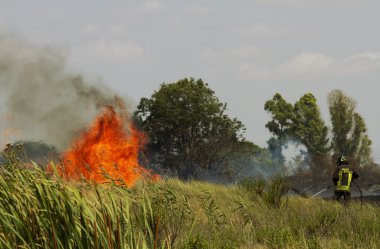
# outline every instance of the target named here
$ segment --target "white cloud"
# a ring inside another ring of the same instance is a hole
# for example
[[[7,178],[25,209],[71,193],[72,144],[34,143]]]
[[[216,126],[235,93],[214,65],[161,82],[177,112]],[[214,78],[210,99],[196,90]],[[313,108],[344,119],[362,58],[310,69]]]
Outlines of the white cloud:
[[[365,52],[367,53],[362,53],[356,54],[352,56],[347,58],[346,60],[347,62],[352,61],[372,61],[370,62],[376,61],[380,61],[380,52]]]
[[[254,45],[248,45],[244,46],[238,46],[240,47],[233,48],[226,52],[228,53],[228,54],[234,57],[238,57],[240,58],[256,56],[258,55],[259,51],[258,47],[257,47]]]
[[[238,35],[249,36],[251,36],[263,38],[269,38],[291,34],[297,31],[297,29],[289,27],[274,27],[269,25],[261,24],[257,24],[253,25],[245,26],[241,26],[234,28],[233,27],[233,32]]]
[[[248,63],[246,62],[241,65],[238,71],[238,74],[243,78],[250,80],[271,80],[275,78],[275,76],[273,70],[266,68],[261,67],[256,63]]]
[[[307,1],[305,0],[256,0],[257,3],[263,4],[267,4],[282,5],[300,5],[305,3]]]
[[[149,12],[158,12],[164,9],[165,7],[164,3],[162,1],[158,0],[147,0],[149,1],[145,1],[143,6],[144,10],[145,10]]]
[[[291,6],[295,7],[308,6],[314,7],[315,6],[331,6],[331,5],[347,7],[355,7],[366,2],[367,0],[256,0],[257,3],[262,4],[276,5],[283,6]]]
[[[189,15],[207,15],[211,13],[211,11],[210,7],[205,5],[199,4],[192,4],[190,5],[185,7],[185,13]]]
[[[366,73],[370,71],[379,70],[380,68],[380,52],[365,52],[367,53],[362,53],[356,54],[346,58],[342,59],[337,66],[336,71],[340,74],[362,74]]]
[[[80,33],[84,35],[96,36],[107,37],[117,36],[118,37],[125,37],[129,35],[127,28],[121,25],[113,25],[93,24],[86,24],[80,29]]]
[[[82,34],[91,35],[100,33],[103,28],[99,25],[91,24],[88,24],[84,25],[81,29],[80,27],[80,31]]]
[[[109,37],[110,36],[128,36],[129,34],[127,28],[121,25],[113,25],[93,24],[88,24],[84,26],[80,29],[80,33],[86,35],[100,35]]]
[[[334,59],[326,55],[317,53],[302,53],[289,61],[282,66],[282,70],[290,72],[296,74],[303,74],[317,72],[324,72],[328,70],[332,65],[334,61]]]
[[[215,49],[209,48],[211,49],[207,49],[202,52],[200,56],[202,58],[200,59],[207,60],[215,60],[221,57],[221,52],[216,51]]]
[[[380,70],[380,52],[367,52],[365,53],[359,53],[343,58],[336,58],[320,53],[302,53],[279,65],[271,67],[266,67],[260,66],[256,63],[242,63],[239,69],[240,76],[247,79],[264,80],[268,80],[297,77],[307,77],[307,79],[325,77],[347,77],[363,75]]]
[[[127,23],[131,25],[138,23],[145,25],[147,17],[153,14],[158,14],[166,10],[166,6],[163,0],[147,0],[145,1],[134,1],[137,3],[130,6],[127,3],[127,6],[121,6],[114,8],[110,14],[114,20],[116,19],[119,23],[123,25]],[[131,1],[124,1],[127,2],[133,2]]]
[[[129,33],[126,27],[119,25],[113,25],[108,27],[109,32],[111,35],[120,36],[128,36],[129,34]]]
[[[127,60],[132,58],[136,58],[144,52],[143,48],[135,44],[128,42],[117,41],[105,40],[100,40],[95,43],[91,46],[89,48],[89,52],[95,55],[106,58],[122,60]]]
[[[225,49],[226,50],[219,49],[219,50],[212,48],[206,49],[201,55],[201,59],[211,61],[218,61],[234,59],[239,59],[250,58],[255,57],[259,55],[260,51],[255,45],[244,45],[233,48]]]
[[[264,25],[260,24],[258,25],[254,25],[246,27],[240,27],[236,28],[236,33],[243,35],[250,35],[262,37],[271,37],[275,35],[276,33],[276,31],[271,27]]]

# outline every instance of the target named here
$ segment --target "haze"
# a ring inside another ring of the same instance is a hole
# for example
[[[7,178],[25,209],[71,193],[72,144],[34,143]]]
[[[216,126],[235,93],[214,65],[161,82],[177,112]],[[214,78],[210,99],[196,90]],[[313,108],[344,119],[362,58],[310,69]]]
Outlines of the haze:
[[[372,140],[375,161],[380,162],[380,117],[378,110],[380,67],[380,33],[376,30],[380,19],[380,0],[276,0],[228,1],[206,0],[202,1],[54,1],[0,1],[0,36],[17,36],[37,46],[50,46],[66,54],[70,70],[84,74],[90,82],[101,82],[121,95],[127,96],[135,106],[141,97],[148,97],[164,82],[173,82],[185,77],[202,78],[214,90],[221,101],[228,103],[229,113],[243,122],[247,128],[246,138],[264,147],[271,134],[264,127],[269,118],[263,107],[265,102],[278,92],[293,104],[306,92],[312,92],[318,100],[325,120],[328,124],[327,94],[332,90],[338,88],[357,101],[357,110],[365,119]]]

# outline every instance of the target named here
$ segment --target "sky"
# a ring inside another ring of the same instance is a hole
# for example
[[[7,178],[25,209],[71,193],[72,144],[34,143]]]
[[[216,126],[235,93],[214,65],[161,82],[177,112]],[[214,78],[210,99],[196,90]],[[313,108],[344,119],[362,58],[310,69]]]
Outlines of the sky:
[[[380,116],[377,110],[380,93],[380,34],[377,30],[380,22],[380,1],[376,0],[220,0],[201,0],[185,1],[181,0],[113,1],[77,1],[37,0],[33,1],[1,0],[0,5],[0,35],[17,36],[34,45],[52,47],[65,53],[68,67],[71,71],[81,73],[90,81],[100,82],[131,101],[132,110],[141,97],[150,97],[163,82],[173,82],[186,77],[200,78],[208,83],[220,100],[227,103],[230,116],[238,118],[247,127],[246,138],[261,146],[265,146],[270,134],[264,126],[270,117],[264,110],[264,103],[277,92],[293,104],[304,94],[310,92],[317,98],[324,120],[329,125],[327,95],[331,90],[340,89],[357,101],[357,110],[365,119],[370,137],[373,141],[373,152],[375,161],[380,163]]]

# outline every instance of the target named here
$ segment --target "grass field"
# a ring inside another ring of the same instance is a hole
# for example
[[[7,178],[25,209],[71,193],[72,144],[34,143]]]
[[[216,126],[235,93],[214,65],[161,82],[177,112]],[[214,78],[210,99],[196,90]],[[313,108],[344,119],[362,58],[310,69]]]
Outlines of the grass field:
[[[296,197],[283,197],[286,188],[284,180],[278,177],[266,182],[262,180],[244,182],[238,185],[224,186],[201,182],[185,182],[175,179],[164,180],[155,183],[143,182],[132,188],[127,188],[113,184],[97,185],[86,182],[65,182],[55,175],[48,175],[37,167],[26,169],[9,165],[2,169],[0,176],[0,248],[232,248],[380,248],[380,207],[374,204],[364,204],[362,209],[360,203],[353,201],[348,208],[334,201]]]

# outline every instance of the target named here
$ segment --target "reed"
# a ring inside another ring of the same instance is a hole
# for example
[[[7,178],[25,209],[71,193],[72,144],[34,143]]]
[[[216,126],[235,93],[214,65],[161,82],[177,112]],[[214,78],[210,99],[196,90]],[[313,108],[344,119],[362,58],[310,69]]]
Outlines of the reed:
[[[353,201],[348,208],[331,200],[290,197],[284,198],[285,182],[280,178],[231,186],[226,186],[194,181],[184,182],[177,179],[170,179],[157,182],[141,182],[132,188],[127,188],[113,183],[100,185],[85,181],[77,182],[68,182],[63,180],[54,172],[48,174],[37,165],[25,166],[15,160],[2,167],[0,175],[0,248],[129,248],[133,249],[148,248],[313,248],[380,248],[380,209],[378,205],[366,203],[361,209],[360,203]]]

